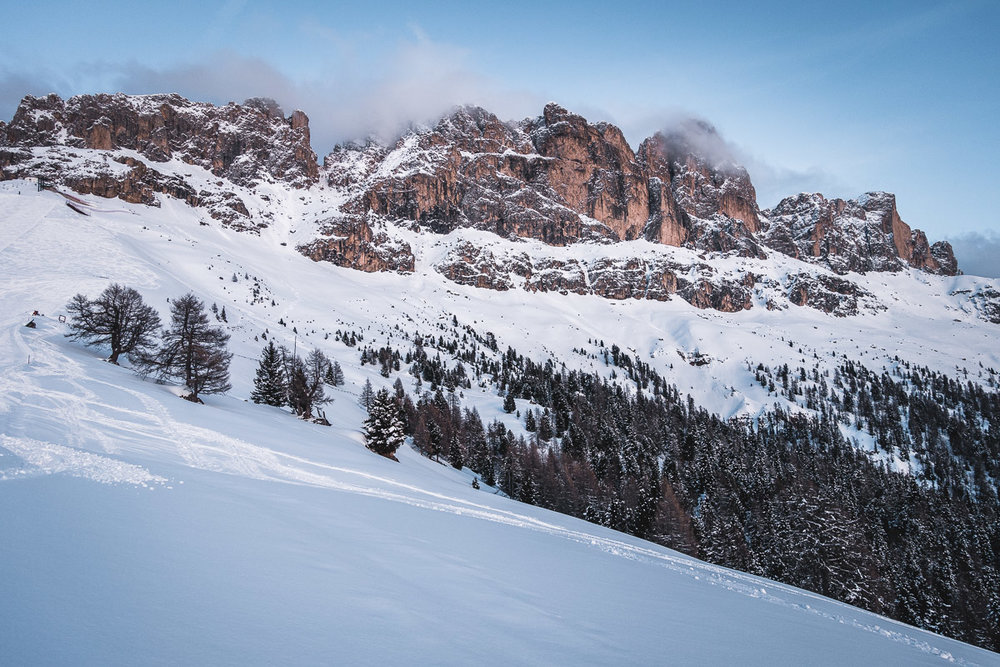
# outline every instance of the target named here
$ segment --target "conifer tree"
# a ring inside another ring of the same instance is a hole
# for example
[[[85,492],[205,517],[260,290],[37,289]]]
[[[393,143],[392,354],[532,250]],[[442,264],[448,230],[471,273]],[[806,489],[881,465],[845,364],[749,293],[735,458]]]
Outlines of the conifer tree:
[[[545,408],[541,416],[538,420],[538,435],[541,440],[547,442],[554,436],[553,431],[551,418],[549,410]]]
[[[274,345],[273,341],[269,341],[268,345],[263,348],[254,383],[254,389],[251,395],[251,400],[255,403],[276,406],[284,405],[286,401],[287,384],[284,372],[284,365],[281,352],[278,347]]]
[[[344,374],[338,361],[333,361],[329,369],[329,373],[330,379],[329,383],[333,386],[342,386],[345,382]]]
[[[367,410],[371,409],[372,404],[375,394],[370,380],[366,380],[365,385],[360,395],[359,400],[360,405]]]
[[[516,409],[516,405],[514,397],[512,392],[508,391],[504,399],[503,408],[504,412],[509,413],[507,414],[513,413]]]
[[[453,432],[449,442],[449,461],[454,468],[461,470],[465,464],[465,457],[462,450],[462,446],[457,434]]]
[[[525,420],[525,429],[529,432],[535,432],[537,429],[537,425],[534,410],[529,409],[526,413]]]
[[[221,393],[231,389],[229,381],[229,363],[232,355],[225,349],[230,336],[220,328],[210,326],[203,302],[190,292],[171,303],[171,326],[163,335],[163,344],[151,364],[161,378],[175,378],[183,382],[190,393],[184,397],[193,402],[201,402],[198,394]]]
[[[387,390],[382,388],[373,396],[369,410],[363,429],[366,445],[371,450],[383,456],[391,457],[403,442],[405,437],[402,421],[400,419],[398,406]]]

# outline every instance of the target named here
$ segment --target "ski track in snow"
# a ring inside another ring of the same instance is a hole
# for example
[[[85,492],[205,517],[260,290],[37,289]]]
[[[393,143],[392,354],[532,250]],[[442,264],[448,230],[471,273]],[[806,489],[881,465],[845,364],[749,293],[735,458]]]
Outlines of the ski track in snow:
[[[163,484],[167,479],[153,474],[141,466],[56,444],[31,439],[0,435],[0,447],[7,450],[24,460],[29,467],[16,469],[12,471],[0,471],[0,481],[40,475],[63,474],[84,478],[104,484],[131,484],[145,487],[152,483]]]
[[[695,579],[774,604],[797,609],[883,636],[959,664],[964,663],[917,636],[858,621],[848,613],[842,614],[820,608],[832,605],[826,598],[705,563],[658,549],[556,525],[514,510],[507,510],[419,488],[390,478],[277,451],[206,428],[175,420],[162,402],[141,391],[95,379],[88,380],[122,392],[138,401],[142,409],[130,409],[108,403],[87,387],[84,370],[41,339],[32,347],[39,356],[32,364],[30,373],[7,368],[0,383],[0,394],[17,403],[41,400],[65,422],[78,445],[96,441],[105,451],[125,454],[135,435],[173,451],[191,468],[273,482],[306,485],[350,493],[553,535],[625,559],[643,561]],[[107,484],[124,483],[144,486],[167,483],[167,479],[137,465],[58,444],[0,434],[0,445],[25,461],[30,467],[0,474],[0,481],[42,474],[65,474]],[[58,368],[66,389],[46,388],[38,379],[50,377]],[[108,430],[130,431],[132,437],[120,443],[107,436]],[[814,600],[818,605],[801,604],[802,598]],[[7,406],[9,413],[18,413],[18,406]],[[22,339],[19,331],[11,337]]]

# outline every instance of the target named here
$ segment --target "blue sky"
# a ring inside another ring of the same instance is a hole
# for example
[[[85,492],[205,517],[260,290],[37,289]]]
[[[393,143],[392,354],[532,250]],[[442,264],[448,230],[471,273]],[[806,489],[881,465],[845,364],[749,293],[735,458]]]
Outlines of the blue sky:
[[[750,170],[763,207],[803,190],[848,197],[873,189],[895,192],[902,218],[934,239],[951,238],[965,269],[1000,274],[1000,168],[997,161],[1000,139],[1000,5],[992,0],[945,2],[575,2],[288,2],[281,5],[240,0],[222,3],[180,1],[147,8],[136,2],[7,3],[0,53],[0,118],[9,119],[24,93],[178,92],[192,98],[221,103],[257,95],[275,96],[287,109],[301,107],[310,115],[315,148],[322,156],[335,142],[377,132],[390,135],[409,121],[428,121],[455,104],[477,103],[508,119],[537,115],[545,101],[554,100],[594,121],[605,119],[621,126],[632,144],[687,115],[711,121]]]

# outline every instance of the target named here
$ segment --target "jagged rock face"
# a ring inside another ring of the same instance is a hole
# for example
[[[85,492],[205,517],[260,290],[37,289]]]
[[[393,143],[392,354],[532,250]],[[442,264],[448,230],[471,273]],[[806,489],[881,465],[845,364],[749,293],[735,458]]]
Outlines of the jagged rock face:
[[[633,153],[619,129],[604,123],[593,124],[555,104],[548,104],[540,117],[507,124],[480,108],[464,108],[441,120],[434,128],[410,132],[390,148],[376,144],[339,146],[325,161],[329,185],[343,189],[349,201],[342,209],[349,215],[362,216],[372,213],[389,222],[405,221],[440,234],[466,227],[493,232],[505,238],[536,239],[559,247],[582,241],[621,241],[643,238],[660,244],[766,259],[769,247],[790,256],[827,265],[838,273],[899,270],[905,263],[932,272],[954,273],[958,269],[946,243],[930,246],[921,232],[912,230],[898,217],[893,196],[875,192],[853,201],[827,200],[820,195],[787,198],[764,219],[757,205],[755,190],[745,169],[734,162],[731,151],[709,124],[692,120],[677,130],[652,136]]]
[[[532,238],[554,245],[565,245],[581,240],[638,238],[650,214],[644,176],[620,130],[608,125],[592,125],[552,104],[541,118],[516,125],[503,124],[496,116],[478,108],[462,108],[439,122],[433,129],[409,133],[389,149],[373,144],[337,147],[324,162],[331,186],[361,189],[344,208],[349,214],[362,215],[369,211],[390,220],[409,220],[440,234],[463,226],[489,231],[505,237]]]
[[[615,126],[604,123],[592,125],[580,116],[570,113],[561,106],[550,103],[545,108],[541,117],[527,123],[524,128],[530,137],[537,153],[547,158],[544,162],[546,181],[567,206],[607,225],[616,239],[631,240],[640,237],[650,215],[648,179],[621,131]]]
[[[733,252],[750,257],[767,257],[753,236],[760,230],[760,220],[755,191],[746,170],[732,161],[724,144],[711,126],[700,121],[689,121],[680,129],[666,134],[658,133],[640,144],[639,155],[648,166],[653,177],[669,184],[672,195],[675,222],[669,221],[669,214],[663,216],[669,223],[665,229],[667,238],[684,237],[685,245],[712,252]],[[664,227],[661,227],[660,240],[664,239]]]
[[[605,123],[593,124],[555,104],[548,104],[540,117],[509,125],[480,108],[462,108],[430,130],[412,132],[387,149],[374,143],[337,147],[325,161],[329,184],[346,189],[362,188],[362,195],[354,194],[345,210],[357,216],[371,211],[387,219],[408,220],[441,234],[463,226],[494,232],[502,236],[537,239],[556,246],[583,240],[630,240],[643,237],[667,245],[691,244],[702,249],[765,256],[752,235],[760,226],[754,191],[745,170],[730,163],[711,164],[690,154],[691,147],[661,134],[645,142],[635,154],[618,128]]]
[[[1000,324],[1000,291],[989,285],[981,286],[974,290],[960,290],[952,293],[953,296],[957,294],[969,294],[969,303],[978,311],[981,318],[986,320],[995,324]]]
[[[283,181],[295,187],[305,187],[318,179],[318,164],[309,143],[308,120],[302,112],[296,112],[288,120],[256,105],[243,106],[232,103],[222,107],[189,101],[177,95],[147,95],[102,94],[77,96],[64,101],[55,94],[43,98],[25,97],[5,133],[10,146],[50,146],[63,144],[72,147],[103,150],[126,149],[135,150],[152,161],[161,162],[174,158],[209,169],[214,174],[240,185],[252,185],[264,179]]]
[[[272,180],[298,188],[309,186],[318,180],[318,164],[309,144],[308,118],[299,110],[286,119],[275,101],[255,97],[243,105],[231,104],[221,107],[189,101],[177,95],[101,95],[77,96],[64,101],[56,95],[39,98],[28,96],[23,100],[10,124],[0,128],[5,148],[0,147],[0,178],[40,177],[51,183],[66,185],[81,194],[94,194],[147,205],[158,205],[157,194],[165,194],[206,210],[209,215],[235,230],[257,232],[268,224],[268,211],[253,217],[239,190]],[[196,186],[178,173],[176,166],[157,166],[172,160],[202,167],[219,179]],[[125,151],[135,151],[143,160]]]
[[[821,274],[813,275],[803,273],[791,277],[788,289],[788,298],[791,303],[801,306],[809,306],[839,317],[851,316],[859,314],[859,300],[867,298],[870,304],[878,304],[873,296],[851,281],[836,277]]]
[[[691,120],[684,123],[680,129],[666,133],[658,133],[643,143],[639,150],[650,160],[655,156],[660,167],[652,174],[670,182],[678,206],[693,218],[709,219],[718,214],[731,219],[742,221],[751,234],[760,231],[759,211],[755,190],[746,169],[735,163],[713,127],[702,121]]]
[[[435,267],[440,273],[456,283],[484,289],[491,289],[505,292],[514,286],[510,278],[512,272],[519,275],[530,274],[529,263],[526,258],[523,265],[513,261],[509,267],[503,267],[491,251],[481,248],[467,241],[452,249],[446,262]]]
[[[463,227],[487,231],[509,240],[534,239],[550,246],[637,241],[635,253],[589,251],[541,258],[513,250],[492,250],[464,241],[433,268],[457,283],[496,290],[513,289],[595,295],[606,298],[667,300],[674,293],[697,307],[737,312],[759,303],[778,309],[791,302],[843,316],[879,306],[876,299],[853,283],[816,272],[787,272],[778,280],[752,263],[774,251],[828,267],[837,273],[898,270],[907,265],[936,273],[956,275],[958,266],[948,243],[929,244],[924,234],[901,221],[893,195],[875,192],[848,201],[805,194],[787,198],[771,211],[760,212],[749,175],[710,125],[696,121],[646,139],[634,153],[619,129],[606,123],[593,124],[555,104],[547,105],[540,116],[509,124],[476,107],[460,108],[431,128],[410,131],[390,147],[374,142],[338,146],[324,161],[324,183],[308,195],[331,206],[309,214],[319,236],[296,247],[310,258],[364,271],[415,271],[414,251],[392,231],[397,227],[447,234]],[[221,107],[192,102],[175,95],[129,96],[26,97],[9,125],[0,123],[0,177],[38,176],[81,192],[155,206],[163,194],[206,209],[211,216],[238,230],[260,231],[276,213],[264,184],[275,182],[298,188],[318,183],[319,170],[309,144],[308,118],[299,110],[287,117],[273,100],[257,98]],[[642,250],[644,241],[754,259],[721,272],[682,251],[677,255]]]
[[[647,222],[644,235],[647,239],[667,245],[682,246],[690,236],[690,222],[688,216],[677,204],[672,187],[672,179],[669,162],[662,143],[662,135],[657,135],[640,143],[637,155],[638,161],[644,166],[648,175],[648,184],[650,217]]]
[[[666,301],[676,294],[698,308],[733,312],[752,308],[757,277],[752,273],[732,276],[720,276],[710,265],[684,266],[664,257],[646,257],[574,259],[561,259],[553,257],[532,257],[522,252],[511,253],[497,252],[463,240],[453,247],[441,262],[434,267],[439,273],[460,284],[501,291],[509,290],[520,284],[529,291],[592,295],[614,300],[639,299]]]
[[[725,312],[733,312],[750,309],[753,305],[753,288],[756,283],[756,277],[751,273],[746,273],[741,280],[723,279],[710,280],[702,278],[694,282],[684,281],[679,290],[679,295],[694,306],[703,309],[713,309]]]
[[[933,244],[930,249],[931,257],[937,262],[939,269],[939,273],[943,275],[953,276],[961,273],[951,245],[948,241],[938,241]]]
[[[880,192],[863,195],[859,200],[867,213],[870,221],[880,224],[882,232],[891,236],[899,258],[913,267],[932,273],[947,275],[957,275],[958,269],[950,244],[946,242],[937,242],[932,248],[922,230],[912,230],[900,217],[897,210],[895,195]]]
[[[355,217],[341,217],[327,221],[321,229],[322,236],[310,242],[296,247],[299,252],[316,261],[327,261],[337,265],[367,272],[387,271],[412,272],[414,268],[414,256],[409,245],[404,242],[393,239],[383,232],[375,232],[366,220]]]
[[[905,264],[933,273],[955,275],[958,270],[950,245],[942,242],[930,247],[923,232],[911,229],[899,216],[893,195],[886,193],[868,193],[855,200],[827,199],[820,194],[802,193],[796,196],[785,198],[775,208],[765,212],[770,222],[761,237],[768,246],[789,255],[826,265],[837,273],[901,270]]]

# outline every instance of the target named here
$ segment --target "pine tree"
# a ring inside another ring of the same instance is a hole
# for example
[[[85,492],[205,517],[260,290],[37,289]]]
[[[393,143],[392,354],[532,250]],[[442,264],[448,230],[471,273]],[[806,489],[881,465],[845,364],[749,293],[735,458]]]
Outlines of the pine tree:
[[[344,374],[338,361],[333,361],[330,370],[331,382],[329,383],[333,386],[342,386],[345,382]]]
[[[504,399],[503,406],[503,411],[509,414],[512,413],[516,410],[516,405],[514,397],[512,392],[508,391]]]
[[[360,405],[370,411],[375,394],[370,380],[366,380],[365,385],[360,395],[359,400]]]
[[[449,452],[448,456],[451,464],[456,469],[461,470],[465,464],[465,458],[462,446],[457,434],[453,432],[449,442]]]
[[[203,302],[189,293],[171,303],[171,326],[163,335],[163,344],[150,364],[161,378],[175,378],[183,382],[189,393],[185,398],[194,402],[201,402],[198,394],[221,393],[231,389],[229,381],[229,363],[232,355],[225,349],[230,336],[220,328],[210,326]]]
[[[261,357],[254,382],[254,389],[251,395],[251,400],[255,403],[276,406],[280,406],[286,403],[287,384],[284,372],[284,365],[281,352],[270,340],[268,344],[262,351]]]
[[[548,408],[545,408],[542,414],[538,421],[538,434],[540,439],[547,442],[553,437],[552,420]]]
[[[116,365],[121,354],[129,355],[130,359],[140,362],[150,355],[155,345],[154,333],[160,328],[159,316],[154,309],[144,303],[140,294],[132,288],[115,283],[110,285],[92,302],[81,294],[76,294],[66,307],[71,316],[69,324],[71,331],[69,338],[84,339],[87,345],[109,345],[112,350],[107,360]]]
[[[537,425],[534,410],[529,409],[526,414],[525,421],[525,429],[529,432],[535,432],[537,429]]]
[[[393,454],[403,442],[405,437],[402,421],[399,416],[398,406],[387,390],[383,388],[374,395],[363,429],[366,445],[371,450],[383,456],[394,458]]]
[[[287,403],[297,416],[306,418],[311,415],[311,403],[309,399],[308,381],[305,364],[300,356],[288,354],[286,349],[283,363],[287,379],[286,398]]]

